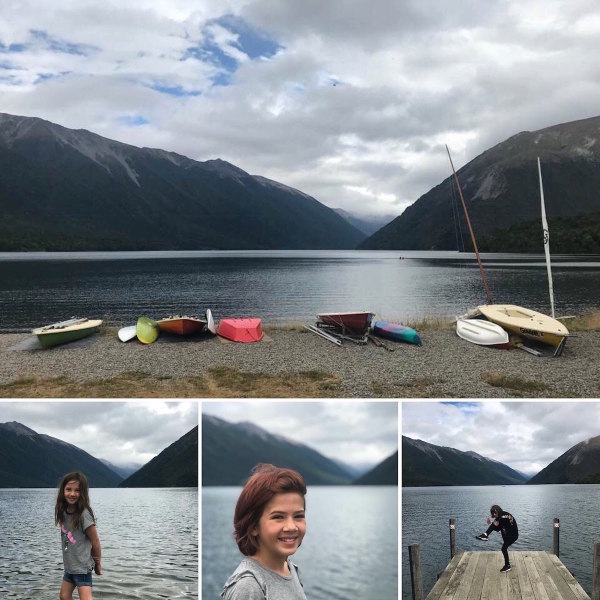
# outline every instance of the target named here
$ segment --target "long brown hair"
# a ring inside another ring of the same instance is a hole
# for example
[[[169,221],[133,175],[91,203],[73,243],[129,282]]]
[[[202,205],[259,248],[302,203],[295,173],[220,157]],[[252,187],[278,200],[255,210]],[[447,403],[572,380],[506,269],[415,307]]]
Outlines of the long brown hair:
[[[85,509],[89,511],[95,523],[95,516],[90,505],[89,498],[89,485],[86,476],[80,472],[69,472],[63,476],[58,488],[55,509],[55,525],[63,524],[64,520],[64,515],[68,505],[65,498],[64,491],[66,484],[71,481],[77,481],[79,484],[79,490],[80,496],[75,506],[75,510],[72,516],[72,528],[74,529],[78,527],[82,519],[82,515]]]
[[[253,474],[247,481],[237,501],[234,516],[234,534],[238,547],[243,554],[249,556],[256,554],[258,547],[257,542],[250,533],[257,526],[266,504],[278,493],[295,492],[304,497],[307,491],[304,479],[296,470],[276,467],[270,464],[260,463],[253,468]]]

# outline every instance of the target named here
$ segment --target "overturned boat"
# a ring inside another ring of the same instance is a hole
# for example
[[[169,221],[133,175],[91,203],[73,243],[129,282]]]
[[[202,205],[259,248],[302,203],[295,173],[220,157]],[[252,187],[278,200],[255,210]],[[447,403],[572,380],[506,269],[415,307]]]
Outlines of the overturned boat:
[[[509,337],[508,333],[499,325],[484,319],[471,319],[459,318],[456,322],[456,333],[461,339],[479,345],[506,349],[510,349]]]
[[[260,318],[228,318],[220,320],[217,332],[219,336],[232,341],[245,343],[258,342],[263,338],[263,333]]]
[[[203,331],[207,325],[207,320],[192,316],[178,315],[174,315],[158,320],[157,323],[158,327],[161,332],[166,332],[182,336],[192,335]]]

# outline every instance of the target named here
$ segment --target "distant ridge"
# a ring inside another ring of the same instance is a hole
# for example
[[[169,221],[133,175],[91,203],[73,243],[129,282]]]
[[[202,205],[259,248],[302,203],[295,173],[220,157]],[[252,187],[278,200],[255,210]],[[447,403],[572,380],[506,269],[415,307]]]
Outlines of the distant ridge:
[[[284,249],[354,249],[366,236],[333,211],[305,193],[264,177],[254,176],[231,164],[219,159],[200,162],[172,152],[123,144],[84,130],[73,130],[41,119],[0,113],[0,251],[29,250],[123,250]]]
[[[85,473],[91,487],[116,487],[123,478],[110,469],[101,461],[76,446],[44,434],[40,434],[20,423],[14,421],[0,424],[0,487],[33,488],[57,487],[63,475],[71,471],[81,471]]]
[[[246,422],[234,424],[210,415],[202,415],[202,486],[239,486],[250,476],[252,468],[258,463],[270,463],[280,467],[292,468],[300,472],[308,485],[335,485],[351,483],[352,477],[340,466],[310,447],[271,433],[252,423]]]
[[[129,477],[120,483],[119,487],[198,487],[198,425],[178,440],[165,449],[148,463]]]
[[[434,445],[423,441],[402,436],[402,487],[427,486],[495,485],[524,484],[526,477],[504,464],[482,456],[472,451],[464,452],[453,448]]]
[[[398,485],[398,451],[397,451],[377,465],[371,470],[354,482],[357,485]]]
[[[527,482],[531,484],[600,484],[600,435],[590,439],[580,442],[556,459]]]
[[[543,252],[543,237],[541,227],[539,185],[537,157],[541,160],[546,208],[551,234],[553,252],[568,253],[592,253],[600,251],[600,200],[597,191],[600,187],[600,116],[556,125],[535,131],[521,132],[487,150],[462,167],[457,172],[480,250],[510,252]],[[462,230],[466,250],[472,248],[457,192],[453,183],[451,168],[448,162],[448,177],[419,198],[398,217],[360,244],[361,249],[388,250],[463,250],[462,245],[457,243],[457,234]],[[460,230],[456,222],[462,223]]]

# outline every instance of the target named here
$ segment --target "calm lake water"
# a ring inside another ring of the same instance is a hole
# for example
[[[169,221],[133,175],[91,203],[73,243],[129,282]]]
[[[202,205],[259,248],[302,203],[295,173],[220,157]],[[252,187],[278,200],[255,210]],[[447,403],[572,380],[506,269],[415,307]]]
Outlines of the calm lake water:
[[[97,526],[102,548],[103,576],[93,575],[93,599],[140,598],[147,600],[161,600],[167,598],[198,598],[198,488],[156,489],[92,489],[90,493],[92,506],[97,518]],[[54,526],[55,489],[0,489],[0,598],[21,600],[58,598],[63,570],[59,528]]]
[[[307,532],[301,547],[292,559],[300,568],[307,600],[398,600],[398,489],[394,487],[312,487],[307,490]],[[230,487],[202,488],[202,600],[217,600],[225,582],[238,565],[242,557],[233,538],[233,512],[241,488]]]
[[[77,315],[103,319],[110,324],[132,323],[142,314],[157,318],[176,313],[199,314],[211,307],[215,317],[258,316],[268,323],[292,321],[314,321],[316,313],[351,310],[371,310],[384,319],[399,321],[433,315],[453,316],[485,301],[479,270],[471,256],[450,252],[321,251],[234,251],[205,252],[182,251],[174,252],[0,253],[0,331],[27,329]],[[541,255],[490,255],[483,255],[490,286],[495,302],[518,304],[546,312],[550,312],[545,265]],[[600,307],[600,257],[557,257],[552,258],[557,315],[575,314]]]
[[[488,528],[485,519],[492,504],[498,504],[516,517],[519,529],[519,540],[508,550],[538,550],[553,551],[553,517],[560,518],[560,559],[590,595],[594,543],[600,540],[600,485],[525,485],[516,486],[402,488],[402,599],[411,600],[411,591],[408,546],[413,543],[419,543],[422,565],[424,592],[428,594],[435,583],[437,573],[442,572],[450,560],[449,518],[456,518],[456,541],[458,550],[500,550],[502,544],[500,533],[492,533],[488,542],[480,542],[474,537]]]

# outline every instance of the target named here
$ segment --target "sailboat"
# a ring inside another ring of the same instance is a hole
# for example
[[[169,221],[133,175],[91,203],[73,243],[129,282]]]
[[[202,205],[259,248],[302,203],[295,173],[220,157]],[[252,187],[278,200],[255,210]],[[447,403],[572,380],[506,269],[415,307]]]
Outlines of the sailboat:
[[[453,164],[448,147],[446,147],[468,226],[487,297],[487,304],[478,306],[476,310],[468,312],[468,317],[484,316],[487,320],[501,327],[526,339],[549,345],[556,348],[554,355],[559,356],[562,352],[569,333],[566,327],[560,322],[554,318],[554,302],[552,286],[549,245],[549,232],[546,218],[540,162],[538,157],[538,165],[542,213],[542,221],[546,259],[549,280],[552,316],[545,315],[535,311],[515,305],[502,305],[493,303],[466,206],[460,185]]]

